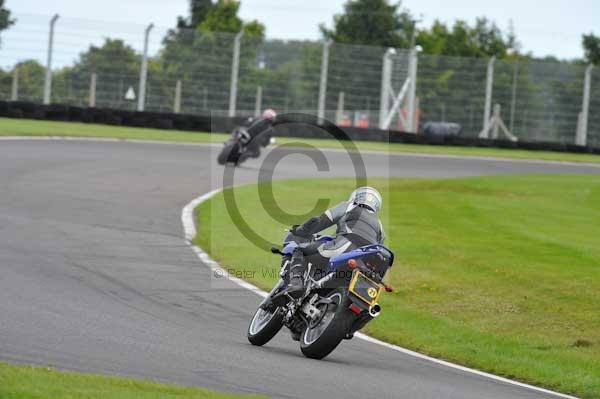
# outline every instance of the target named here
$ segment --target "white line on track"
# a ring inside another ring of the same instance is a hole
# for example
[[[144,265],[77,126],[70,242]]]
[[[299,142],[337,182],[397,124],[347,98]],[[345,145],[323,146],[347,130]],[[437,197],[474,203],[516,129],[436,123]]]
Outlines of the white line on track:
[[[253,285],[228,273],[201,248],[193,243],[193,240],[197,234],[194,215],[195,208],[202,203],[222,191],[222,189],[216,189],[194,199],[183,208],[181,217],[186,241],[191,247],[203,264],[207,266],[213,271],[219,271],[219,275],[227,278],[231,281],[240,286],[253,292],[262,297],[266,297],[268,293]],[[355,337],[413,357],[458,370],[490,379],[500,382],[563,398],[572,399],[577,399],[576,397],[516,381],[442,360],[431,357],[399,346],[387,343],[362,333],[356,333]]]

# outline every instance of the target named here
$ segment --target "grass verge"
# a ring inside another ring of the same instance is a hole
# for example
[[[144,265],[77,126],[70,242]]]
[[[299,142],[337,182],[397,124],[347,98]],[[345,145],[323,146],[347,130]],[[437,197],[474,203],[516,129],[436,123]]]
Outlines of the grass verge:
[[[384,192],[385,212],[382,216],[389,238],[387,244],[396,251],[397,260],[390,277],[397,291],[382,298],[382,313],[365,331],[378,338],[428,354],[497,374],[588,398],[600,397],[600,224],[600,176],[540,176],[507,176],[453,179],[397,179],[368,181]],[[278,259],[266,251],[257,248],[238,231],[224,204],[222,193],[199,206],[197,216],[199,232],[196,242],[221,264],[264,289],[270,289],[277,276]],[[316,198],[345,199],[353,184],[353,179],[284,181],[274,183],[274,196],[279,206],[287,212],[298,214],[312,210]],[[234,189],[242,218],[262,236],[272,243],[280,243],[284,227],[301,221],[293,217],[280,217],[281,222],[274,221],[264,209],[275,209],[274,204],[260,203],[256,184]]]
[[[253,398],[257,399],[265,397],[221,393],[201,388],[186,387],[143,380],[139,380],[117,377],[58,371],[47,367],[11,365],[0,361],[0,398],[5,399],[69,399],[73,398],[84,399],[157,399],[185,398],[194,399],[234,399]]]
[[[221,143],[228,137],[224,134],[209,134],[197,132],[140,128],[66,122],[43,121],[19,119],[0,118],[0,136],[59,136],[111,138],[166,141],[201,143]],[[479,156],[518,159],[531,159],[555,161],[600,163],[600,156],[591,154],[579,154],[543,151],[512,150],[508,149],[442,146],[372,142],[357,142],[356,146],[361,150],[388,151],[402,153],[417,153],[464,156]],[[320,148],[328,148],[343,149],[342,145],[336,140],[330,140],[290,138],[278,138],[278,144],[293,144],[308,145]]]

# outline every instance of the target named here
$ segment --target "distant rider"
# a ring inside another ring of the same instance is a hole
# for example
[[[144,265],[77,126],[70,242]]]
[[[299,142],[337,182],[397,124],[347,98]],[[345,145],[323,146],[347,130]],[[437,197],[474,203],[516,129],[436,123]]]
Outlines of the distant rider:
[[[264,109],[264,111],[261,118],[250,118],[239,127],[248,134],[247,141],[246,150],[242,156],[243,157],[242,161],[248,158],[258,158],[261,152],[260,150],[261,146],[265,147],[271,142],[273,124],[277,116],[276,112],[272,109]]]
[[[302,224],[292,227],[291,232],[298,236],[307,238],[336,224],[336,234],[334,240],[324,243],[315,243],[299,247],[294,251],[289,272],[290,280],[285,292],[295,298],[301,297],[304,292],[304,276],[308,261],[317,267],[327,265],[329,258],[352,250],[362,246],[374,244],[382,244],[385,237],[383,227],[378,216],[382,206],[382,198],[379,192],[371,187],[360,187],[351,194],[348,201],[339,204],[329,209],[317,217],[313,217]]]

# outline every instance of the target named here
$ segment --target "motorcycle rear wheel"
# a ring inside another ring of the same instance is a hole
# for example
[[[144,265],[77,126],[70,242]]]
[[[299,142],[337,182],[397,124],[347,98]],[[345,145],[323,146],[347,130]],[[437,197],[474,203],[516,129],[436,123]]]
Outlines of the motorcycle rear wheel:
[[[325,297],[330,299],[334,302],[326,305],[325,313],[316,324],[307,326],[302,333],[300,340],[301,351],[306,357],[316,359],[322,359],[331,353],[339,344],[350,330],[355,316],[347,307],[347,296],[345,288],[336,288]]]

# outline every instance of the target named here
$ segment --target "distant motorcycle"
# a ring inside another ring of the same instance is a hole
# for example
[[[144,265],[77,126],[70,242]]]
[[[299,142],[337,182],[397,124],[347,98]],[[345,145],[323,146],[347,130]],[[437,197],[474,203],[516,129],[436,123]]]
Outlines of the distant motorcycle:
[[[244,126],[241,126],[234,129],[229,139],[224,144],[224,146],[219,155],[217,161],[220,165],[224,165],[228,163],[234,164],[236,166],[245,161],[246,159],[259,156],[260,152],[255,149],[253,152],[251,148],[252,144],[258,148],[264,147],[275,142],[274,138],[269,135],[263,134],[259,135],[253,139]]]
[[[325,270],[318,270],[309,263],[305,278],[305,292],[300,298],[295,299],[285,293],[284,289],[287,285],[288,271],[294,249],[310,243],[331,241],[333,237],[316,235],[310,240],[296,236],[289,231],[284,239],[284,250],[273,247],[271,251],[282,256],[280,279],[268,296],[261,304],[251,320],[247,334],[248,340],[254,345],[261,346],[269,342],[284,325],[290,330],[294,339],[299,340],[302,353],[309,358],[322,359],[332,352],[343,339],[351,339],[353,334],[379,315],[381,309],[378,300],[383,290],[391,292],[391,288],[381,282],[393,263],[394,253],[382,245],[369,245],[332,257]]]

